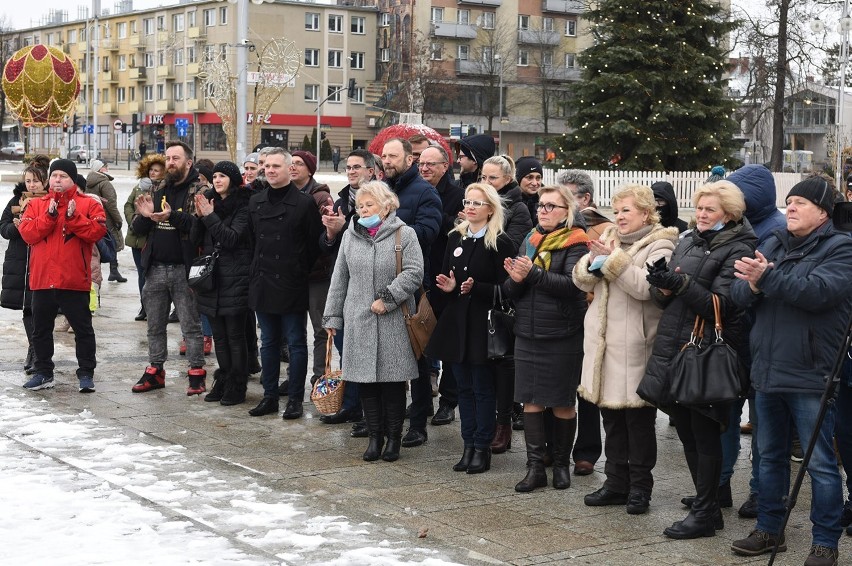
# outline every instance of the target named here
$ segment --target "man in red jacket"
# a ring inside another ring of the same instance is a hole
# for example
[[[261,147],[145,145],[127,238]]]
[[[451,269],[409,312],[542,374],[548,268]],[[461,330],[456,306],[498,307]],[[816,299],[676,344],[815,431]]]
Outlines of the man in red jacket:
[[[76,184],[77,170],[73,160],[57,159],[51,163],[49,174],[49,191],[47,195],[29,202],[22,215],[19,231],[24,241],[31,246],[30,265],[30,286],[32,290],[33,330],[32,340],[36,357],[34,376],[23,386],[29,390],[38,390],[54,387],[53,338],[54,321],[60,308],[74,330],[78,363],[79,392],[88,393],[94,391],[93,375],[96,364],[96,344],[89,304],[89,297],[92,281],[91,265],[92,247],[106,232],[106,221],[104,209],[98,200],[79,193]]]

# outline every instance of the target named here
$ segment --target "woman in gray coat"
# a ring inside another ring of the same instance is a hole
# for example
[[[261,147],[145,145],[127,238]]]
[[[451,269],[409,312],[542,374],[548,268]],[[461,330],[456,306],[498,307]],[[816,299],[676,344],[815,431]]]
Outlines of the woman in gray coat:
[[[399,200],[382,181],[373,181],[359,187],[355,202],[359,217],[343,235],[328,294],[322,325],[332,334],[346,326],[344,338],[343,379],[358,383],[362,406],[369,435],[369,445],[362,458],[367,461],[377,460],[396,461],[399,455],[406,400],[406,381],[417,376],[417,362],[410,344],[402,311],[399,307],[407,300],[410,313],[416,312],[414,294],[421,285],[424,273],[423,259],[415,231],[395,216]],[[398,231],[402,257],[402,270],[397,274],[396,251]],[[382,453],[385,436],[388,444]]]

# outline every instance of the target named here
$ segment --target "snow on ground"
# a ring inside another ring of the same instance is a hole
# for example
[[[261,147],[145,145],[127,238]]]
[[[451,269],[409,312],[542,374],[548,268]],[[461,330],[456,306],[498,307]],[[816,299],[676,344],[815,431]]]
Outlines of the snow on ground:
[[[0,497],[0,531],[5,535],[0,560],[4,564],[74,565],[119,564],[221,564],[253,566],[263,564],[300,565],[305,564],[391,566],[395,565],[450,566],[435,550],[412,547],[410,541],[385,539],[374,524],[355,524],[343,516],[316,516],[300,495],[273,490],[240,471],[192,460],[182,446],[167,444],[144,435],[132,439],[124,429],[102,425],[87,409],[76,415],[55,415],[46,401],[8,389],[0,393]]]

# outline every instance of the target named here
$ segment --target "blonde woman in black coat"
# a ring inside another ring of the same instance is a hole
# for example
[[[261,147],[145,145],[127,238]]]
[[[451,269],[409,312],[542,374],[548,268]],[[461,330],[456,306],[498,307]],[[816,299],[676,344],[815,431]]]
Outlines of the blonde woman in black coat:
[[[465,219],[450,233],[441,271],[436,277],[436,287],[449,297],[426,354],[450,364],[458,386],[458,403],[464,449],[461,459],[453,468],[457,472],[465,471],[469,474],[481,473],[490,469],[491,445],[495,430],[496,399],[494,365],[487,359],[487,316],[496,290],[507,277],[502,262],[514,254],[516,247],[503,231],[503,207],[496,188],[483,183],[473,183],[466,188],[463,202]]]

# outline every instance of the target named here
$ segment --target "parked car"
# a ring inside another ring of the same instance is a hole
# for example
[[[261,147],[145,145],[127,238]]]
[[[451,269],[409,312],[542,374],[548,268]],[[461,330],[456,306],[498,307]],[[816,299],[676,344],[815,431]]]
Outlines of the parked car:
[[[23,160],[25,152],[24,143],[22,142],[13,142],[7,146],[0,148],[0,159],[15,160]]]
[[[71,148],[68,154],[68,159],[73,160],[79,163],[87,163],[89,160],[93,152],[92,146],[76,145]]]

